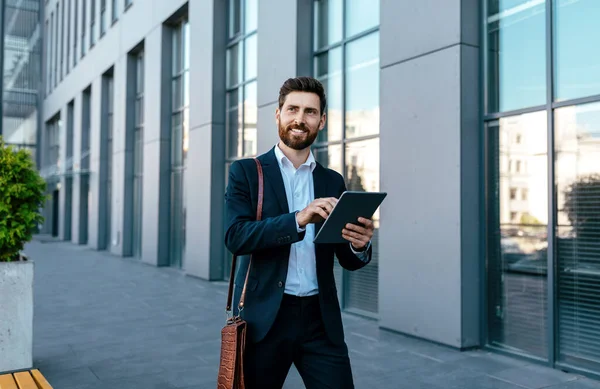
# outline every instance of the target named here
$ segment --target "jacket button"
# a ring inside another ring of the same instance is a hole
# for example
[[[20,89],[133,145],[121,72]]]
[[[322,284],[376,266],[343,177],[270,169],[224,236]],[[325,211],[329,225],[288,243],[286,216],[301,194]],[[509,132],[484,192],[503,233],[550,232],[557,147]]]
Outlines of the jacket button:
[[[279,287],[281,288],[283,286],[283,282],[281,281],[279,281],[278,286]]]

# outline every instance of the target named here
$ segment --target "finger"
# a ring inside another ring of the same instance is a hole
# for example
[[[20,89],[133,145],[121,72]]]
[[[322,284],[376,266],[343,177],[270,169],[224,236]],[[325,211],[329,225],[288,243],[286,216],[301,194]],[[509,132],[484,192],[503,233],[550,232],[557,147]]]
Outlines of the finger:
[[[320,215],[323,219],[327,219],[328,215],[328,213],[324,210],[321,208],[317,207],[316,209],[316,213]]]
[[[372,220],[367,218],[359,217],[358,219],[358,223],[359,222],[365,226],[366,228],[370,228],[374,225]]]
[[[332,208],[336,206],[337,200],[334,198],[324,198],[320,200],[322,204],[326,204]]]
[[[354,247],[359,248],[363,248],[365,245],[365,243],[351,236],[342,234],[344,235],[341,236],[346,240],[353,244]]]
[[[319,209],[325,210],[324,211],[328,214],[330,214],[332,210],[332,206],[327,202],[321,202],[315,206]]]
[[[368,241],[367,237],[363,234],[346,229],[343,229],[342,232],[343,235],[347,235],[352,237],[361,241]]]
[[[363,235],[367,233],[367,229],[364,229],[366,228],[353,224],[350,223],[346,224],[346,229],[357,232],[358,233],[363,234]]]

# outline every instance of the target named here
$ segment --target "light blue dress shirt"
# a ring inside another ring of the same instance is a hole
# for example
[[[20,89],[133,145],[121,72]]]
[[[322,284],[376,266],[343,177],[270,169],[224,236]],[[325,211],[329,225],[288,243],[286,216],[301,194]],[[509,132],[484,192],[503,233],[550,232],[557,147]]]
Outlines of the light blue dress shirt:
[[[311,223],[304,228],[297,227],[299,232],[306,230],[304,239],[291,245],[287,277],[285,288],[285,293],[298,296],[310,296],[318,293],[318,286],[316,270],[316,257],[314,244],[315,224]],[[282,174],[288,205],[290,212],[300,211],[309,205],[314,199],[314,192],[313,171],[317,165],[314,156],[311,151],[307,161],[296,169],[291,162],[283,153],[277,144],[274,151]],[[368,254],[367,250],[359,252],[355,251],[350,244],[353,253],[363,261],[368,261]]]

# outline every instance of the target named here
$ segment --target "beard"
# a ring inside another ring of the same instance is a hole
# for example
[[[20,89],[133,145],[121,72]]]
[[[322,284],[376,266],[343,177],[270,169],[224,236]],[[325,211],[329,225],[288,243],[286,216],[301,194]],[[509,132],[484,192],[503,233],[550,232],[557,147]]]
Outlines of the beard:
[[[317,130],[311,131],[304,123],[297,125],[292,123],[287,126],[279,125],[279,136],[283,143],[287,146],[295,150],[302,150],[307,148],[311,146],[317,137],[319,131]],[[292,132],[293,129],[298,129],[304,131],[305,136],[297,135]]]

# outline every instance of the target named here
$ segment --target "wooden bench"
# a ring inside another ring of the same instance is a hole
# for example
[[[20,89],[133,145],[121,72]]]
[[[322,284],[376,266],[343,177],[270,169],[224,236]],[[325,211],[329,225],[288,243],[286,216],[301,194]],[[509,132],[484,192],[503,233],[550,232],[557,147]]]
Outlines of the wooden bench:
[[[53,389],[38,369],[32,369],[32,370],[0,375],[0,389]]]

